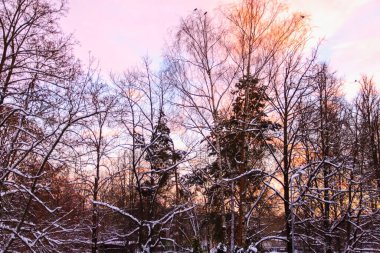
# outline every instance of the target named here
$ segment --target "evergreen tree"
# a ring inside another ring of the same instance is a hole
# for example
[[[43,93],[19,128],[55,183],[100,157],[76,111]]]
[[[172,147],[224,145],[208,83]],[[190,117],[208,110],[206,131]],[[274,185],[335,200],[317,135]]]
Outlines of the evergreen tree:
[[[257,79],[251,76],[245,76],[235,85],[235,89],[232,93],[235,97],[231,113],[222,119],[216,127],[221,137],[221,156],[223,160],[223,167],[220,169],[215,161],[209,168],[211,174],[216,176],[221,174],[225,178],[236,178],[236,186],[229,195],[233,194],[237,196],[238,218],[237,224],[236,239],[237,244],[241,246],[246,246],[245,215],[247,211],[251,207],[249,203],[255,202],[255,193],[260,187],[260,181],[262,178],[262,174],[259,170],[253,169],[260,166],[266,149],[268,140],[264,133],[270,129],[274,129],[279,127],[266,118],[265,108],[267,99],[265,86],[261,85]],[[211,149],[211,155],[216,153]],[[234,231],[230,232],[234,237]],[[214,137],[211,136],[211,143]]]
[[[165,199],[165,190],[172,185],[170,185],[169,181],[174,172],[174,166],[176,158],[176,152],[174,148],[173,142],[170,136],[170,130],[168,127],[164,112],[160,111],[156,124],[153,129],[149,142],[141,147],[146,150],[145,160],[148,162],[149,171],[143,184],[143,194],[146,198],[147,206],[146,213],[149,217],[145,218],[153,218],[158,210],[158,206],[165,201],[159,201]]]
[[[170,132],[164,112],[161,110],[158,116],[157,122],[153,129],[150,139],[150,142],[145,144],[142,148],[146,150],[145,160],[148,162],[149,172],[147,174],[147,178],[144,182],[142,187],[144,196],[146,199],[146,204],[143,219],[150,220],[158,219],[164,215],[171,207],[165,205],[170,201],[171,193],[170,189],[173,185],[172,179],[176,174],[175,163],[181,159],[181,153],[175,150],[173,142],[170,136]],[[142,237],[148,236],[149,237],[144,239],[148,242],[151,236],[155,240],[161,237],[161,228],[157,226],[156,231],[146,231]],[[178,185],[175,190],[178,191]]]

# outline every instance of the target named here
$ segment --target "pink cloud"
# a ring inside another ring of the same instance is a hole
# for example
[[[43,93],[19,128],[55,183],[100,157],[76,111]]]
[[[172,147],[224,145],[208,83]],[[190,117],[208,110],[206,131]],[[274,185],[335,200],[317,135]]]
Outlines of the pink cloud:
[[[118,72],[122,71],[130,66],[140,62],[141,57],[148,55],[153,58],[158,58],[161,53],[164,40],[169,28],[178,25],[180,17],[184,17],[193,11],[194,8],[210,10],[216,7],[221,0],[210,0],[206,1],[198,0],[191,1],[183,0],[152,1],[146,0],[139,1],[127,0],[70,0],[69,4],[70,10],[67,17],[63,22],[63,27],[66,32],[73,32],[76,39],[80,42],[81,46],[76,49],[77,55],[85,61],[88,59],[88,52],[91,51],[91,54],[100,61],[100,65],[106,73],[111,70]]]

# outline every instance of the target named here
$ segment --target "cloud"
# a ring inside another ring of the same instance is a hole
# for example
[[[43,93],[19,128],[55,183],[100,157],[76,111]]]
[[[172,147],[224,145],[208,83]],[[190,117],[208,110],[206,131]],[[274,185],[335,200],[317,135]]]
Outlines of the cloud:
[[[324,38],[320,51],[321,60],[326,61],[330,64],[332,69],[337,71],[338,76],[343,77],[345,84],[343,88],[348,98],[354,97],[358,89],[358,84],[353,81],[360,79],[361,74],[373,76],[375,81],[380,85],[380,64],[378,60],[380,56],[380,30],[378,26],[380,23],[380,16],[378,12],[380,9],[380,1],[376,0],[310,0],[306,1],[302,0],[289,0],[292,10],[302,10],[310,15],[311,23],[313,30],[313,34],[316,39],[320,38]]]
[[[86,62],[90,50],[92,55],[99,60],[103,71],[107,73],[108,71],[121,72],[131,66],[140,63],[142,57],[148,55],[153,59],[159,59],[164,41],[169,29],[179,24],[179,20],[192,12],[194,8],[209,10],[216,8],[219,3],[230,2],[226,0],[175,0],[155,1],[143,0],[139,1],[129,0],[70,0],[69,4],[70,8],[67,18],[64,19],[63,25],[65,32],[74,32],[75,38],[82,44],[75,51],[78,56]],[[363,73],[370,75],[377,75],[375,79],[379,84],[380,72],[378,60],[380,55],[379,46],[380,30],[378,26],[380,22],[380,0],[288,0],[291,11],[302,11],[310,14],[310,19],[315,39],[326,38],[320,50],[322,60],[330,62],[333,69],[346,78],[348,84]]]
[[[215,8],[221,0],[195,0],[191,1],[183,0],[150,1],[146,0],[137,1],[131,0],[70,0],[69,4],[70,10],[67,17],[63,21],[63,27],[66,32],[73,32],[81,46],[76,49],[76,53],[82,60],[86,61],[88,57],[88,52],[91,51],[91,55],[98,59],[102,68],[106,72],[112,70],[118,72],[123,71],[131,65],[134,65],[140,62],[141,57],[148,55],[152,58],[159,58],[164,40],[169,28],[176,26],[179,22],[180,18],[185,16],[192,12],[194,8],[209,10]]]
[[[351,1],[343,0],[288,0],[289,5],[291,10],[296,11],[302,11],[310,15],[314,36],[321,38],[322,37],[327,37],[333,36],[336,31],[344,25],[346,19],[355,12],[356,9],[365,4],[371,0],[349,0]]]

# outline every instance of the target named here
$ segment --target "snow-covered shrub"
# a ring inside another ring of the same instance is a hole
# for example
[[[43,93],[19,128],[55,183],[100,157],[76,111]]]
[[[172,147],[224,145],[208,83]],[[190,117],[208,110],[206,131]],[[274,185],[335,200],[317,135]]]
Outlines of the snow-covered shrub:
[[[244,253],[244,248],[236,246],[234,250],[234,253]]]
[[[256,245],[255,247],[252,243],[248,248],[246,252],[247,253],[257,253],[258,251],[256,247]]]
[[[216,249],[216,253],[227,253],[227,246],[222,243],[219,243]]]

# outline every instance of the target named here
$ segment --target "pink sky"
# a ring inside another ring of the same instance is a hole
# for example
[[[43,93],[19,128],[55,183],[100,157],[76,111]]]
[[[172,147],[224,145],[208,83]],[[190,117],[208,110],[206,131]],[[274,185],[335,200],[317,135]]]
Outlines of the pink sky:
[[[142,56],[148,56],[154,60],[160,57],[166,37],[170,29],[179,24],[179,19],[191,13],[194,8],[212,10],[222,3],[229,3],[229,0],[93,0],[69,0],[69,12],[63,23],[63,27],[66,32],[72,32],[80,45],[76,49],[76,55],[86,63],[89,53],[99,61],[100,66],[104,72],[121,72],[129,67],[140,63]],[[375,76],[375,80],[380,84],[380,0],[286,0],[290,5],[291,9],[303,11],[310,14],[315,38],[326,38],[321,50],[321,57],[332,65],[333,69],[346,79],[346,92],[352,95],[357,86],[354,82],[362,73]]]

